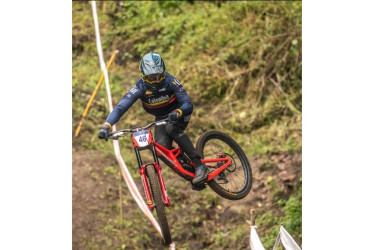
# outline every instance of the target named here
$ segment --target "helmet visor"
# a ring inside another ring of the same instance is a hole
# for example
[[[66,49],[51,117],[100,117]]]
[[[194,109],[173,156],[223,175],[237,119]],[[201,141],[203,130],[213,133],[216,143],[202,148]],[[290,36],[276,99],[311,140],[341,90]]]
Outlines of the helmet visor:
[[[143,80],[150,84],[156,84],[160,82],[165,78],[165,74],[152,74],[154,75],[149,75],[143,76]]]

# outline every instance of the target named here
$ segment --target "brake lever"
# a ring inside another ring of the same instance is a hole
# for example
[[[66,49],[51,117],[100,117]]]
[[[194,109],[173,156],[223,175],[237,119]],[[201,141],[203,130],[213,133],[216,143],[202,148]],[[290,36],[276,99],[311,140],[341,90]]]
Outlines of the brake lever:
[[[121,136],[127,133],[123,132],[121,132],[117,133],[113,132],[115,133],[111,133],[107,136],[113,140],[118,140],[120,136]]]

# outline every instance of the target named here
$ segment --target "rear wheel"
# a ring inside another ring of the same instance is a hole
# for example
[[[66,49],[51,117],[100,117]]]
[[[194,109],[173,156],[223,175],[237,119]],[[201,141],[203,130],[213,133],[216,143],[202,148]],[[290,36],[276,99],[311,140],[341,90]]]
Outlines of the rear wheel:
[[[146,171],[150,185],[150,187],[157,214],[157,216],[164,239],[164,243],[165,245],[169,245],[173,242],[172,241],[168,224],[165,211],[165,205],[162,198],[160,186],[155,167],[153,165],[149,165],[147,166],[146,167]]]
[[[237,200],[244,198],[250,191],[252,184],[252,174],[250,165],[246,156],[241,147],[229,136],[219,131],[211,131],[203,134],[198,140],[196,147],[198,152],[203,159],[215,159],[219,157],[223,158],[226,157],[231,159],[232,163],[223,171],[207,184],[218,194],[226,199]],[[206,163],[209,168],[209,172],[213,172],[218,167],[223,164]]]

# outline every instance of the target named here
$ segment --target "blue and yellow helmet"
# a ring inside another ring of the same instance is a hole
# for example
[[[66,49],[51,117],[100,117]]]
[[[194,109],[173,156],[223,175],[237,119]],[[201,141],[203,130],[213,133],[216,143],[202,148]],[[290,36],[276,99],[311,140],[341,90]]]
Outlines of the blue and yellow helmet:
[[[163,60],[161,56],[158,54],[150,52],[144,56],[143,57],[140,63],[140,67],[141,75],[143,79],[147,85],[149,89],[153,90],[157,90],[161,87],[162,83],[162,82],[165,78],[165,65]]]

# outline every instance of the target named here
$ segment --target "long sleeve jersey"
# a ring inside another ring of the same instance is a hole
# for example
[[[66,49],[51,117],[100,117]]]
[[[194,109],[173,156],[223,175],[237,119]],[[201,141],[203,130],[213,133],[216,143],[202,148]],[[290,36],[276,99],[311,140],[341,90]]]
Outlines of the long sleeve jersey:
[[[182,116],[187,116],[191,114],[193,110],[193,106],[185,90],[179,81],[173,76],[166,71],[164,82],[159,90],[148,90],[146,84],[141,77],[124,96],[118,104],[108,116],[104,126],[110,127],[116,123],[120,118],[133,104],[136,100],[140,98],[145,111],[155,116],[165,116],[174,110],[178,110]]]

